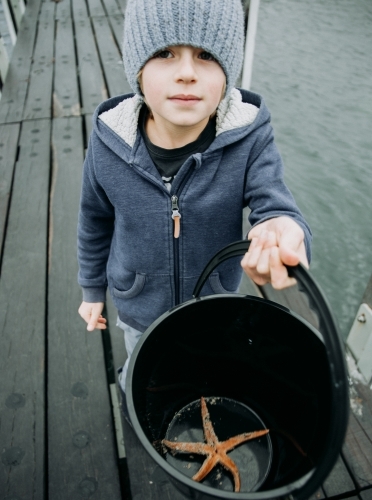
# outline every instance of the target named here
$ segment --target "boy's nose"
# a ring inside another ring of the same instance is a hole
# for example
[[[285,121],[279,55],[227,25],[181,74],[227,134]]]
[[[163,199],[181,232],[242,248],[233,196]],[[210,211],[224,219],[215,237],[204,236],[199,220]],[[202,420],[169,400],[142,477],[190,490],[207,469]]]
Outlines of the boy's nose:
[[[175,80],[178,81],[188,83],[192,82],[197,81],[197,73],[194,61],[192,56],[188,54],[183,54],[179,61],[175,74]]]

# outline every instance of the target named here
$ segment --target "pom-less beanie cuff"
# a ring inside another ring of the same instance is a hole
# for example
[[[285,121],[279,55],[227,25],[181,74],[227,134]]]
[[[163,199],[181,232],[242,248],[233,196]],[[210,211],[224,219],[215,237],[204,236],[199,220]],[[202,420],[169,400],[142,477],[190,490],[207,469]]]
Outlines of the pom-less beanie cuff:
[[[206,51],[211,53],[220,64],[226,76],[226,96],[233,87],[240,73],[243,59],[244,33],[244,18],[241,0],[129,0],[125,15],[123,53],[124,65],[128,81],[134,92],[141,94],[137,76],[145,64],[153,55],[169,46],[180,45],[187,45],[201,48]]]

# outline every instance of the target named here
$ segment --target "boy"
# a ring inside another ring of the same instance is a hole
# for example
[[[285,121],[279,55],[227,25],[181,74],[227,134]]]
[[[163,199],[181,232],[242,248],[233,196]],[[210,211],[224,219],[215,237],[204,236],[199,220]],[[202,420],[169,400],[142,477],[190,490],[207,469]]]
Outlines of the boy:
[[[190,299],[197,279],[209,259],[222,247],[241,238],[241,216],[243,206],[251,207],[250,221],[253,227],[248,236],[252,243],[241,264],[246,273],[260,285],[270,280],[277,289],[292,284],[284,265],[306,264],[310,257],[310,230],[283,181],[281,160],[274,143],[269,113],[260,96],[233,88],[240,71],[243,57],[244,23],[241,0],[130,0],[126,11],[123,52],[127,78],[135,94],[114,97],[100,105],[93,118],[94,126],[84,166],[78,234],[79,242],[79,282],[83,289],[83,301],[79,313],[88,324],[88,330],[107,328],[101,314],[108,285],[118,311],[118,324],[125,330],[125,342],[129,358],[140,336],[155,319],[176,304]],[[241,277],[241,267],[233,261],[224,263],[209,279],[202,294],[220,293],[237,290]],[[120,379],[121,389],[125,390],[126,363]]]

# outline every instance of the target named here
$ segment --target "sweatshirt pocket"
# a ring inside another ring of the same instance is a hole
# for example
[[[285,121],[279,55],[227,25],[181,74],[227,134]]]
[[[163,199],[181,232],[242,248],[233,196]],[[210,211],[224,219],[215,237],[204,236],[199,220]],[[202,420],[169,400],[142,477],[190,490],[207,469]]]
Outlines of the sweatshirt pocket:
[[[121,290],[117,288],[114,285],[113,290],[113,295],[118,298],[121,299],[128,299],[133,298],[140,294],[145,284],[146,280],[146,274],[137,273],[136,272],[134,281],[132,285],[129,289],[125,290]]]

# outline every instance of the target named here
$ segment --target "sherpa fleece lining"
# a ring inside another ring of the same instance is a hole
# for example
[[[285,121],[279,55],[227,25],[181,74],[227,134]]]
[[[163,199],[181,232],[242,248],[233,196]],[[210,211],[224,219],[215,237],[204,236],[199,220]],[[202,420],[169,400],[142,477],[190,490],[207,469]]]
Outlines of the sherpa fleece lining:
[[[137,94],[131,98],[126,99],[113,108],[100,114],[99,118],[106,124],[130,146],[133,147],[136,137],[137,132],[139,115],[143,102],[143,98]],[[232,89],[228,97],[222,100],[217,110],[216,131],[216,137],[223,132],[250,125],[255,119],[258,113],[259,109],[255,106],[251,104],[242,102],[242,96],[238,89]]]

